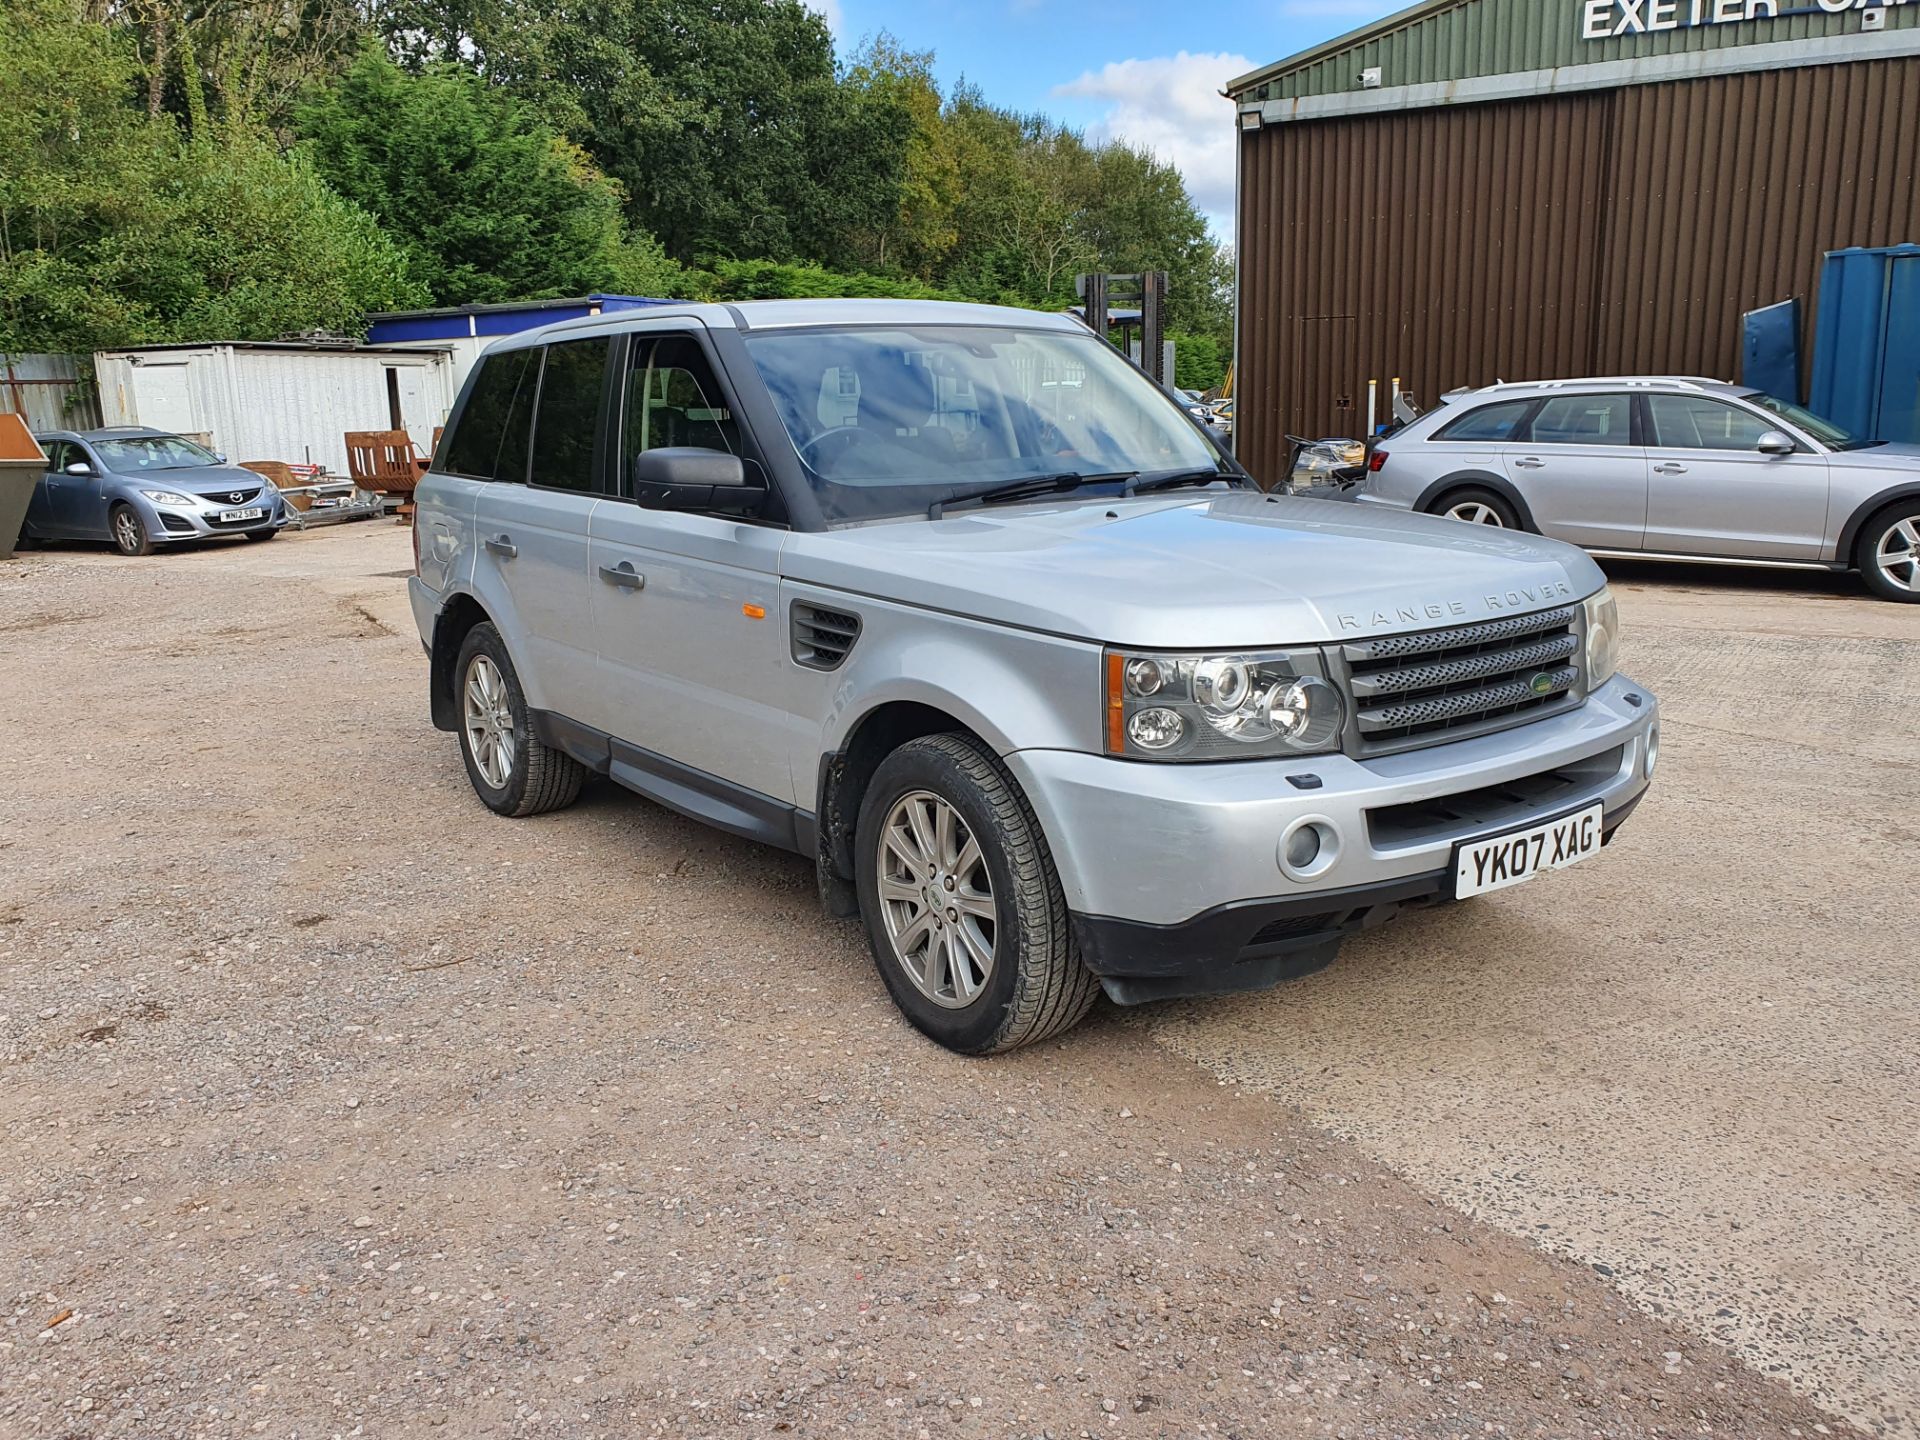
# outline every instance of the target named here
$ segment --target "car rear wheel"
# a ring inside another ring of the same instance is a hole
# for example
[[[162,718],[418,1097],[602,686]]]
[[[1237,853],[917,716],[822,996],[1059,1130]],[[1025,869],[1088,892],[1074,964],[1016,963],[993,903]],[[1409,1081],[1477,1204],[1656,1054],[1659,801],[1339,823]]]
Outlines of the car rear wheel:
[[[855,868],[861,911],[877,967],[896,1004],[916,1028],[952,1051],[976,1055],[1002,1052],[1061,1034],[1085,1016],[1100,988],[1074,947],[1059,880],[1038,823],[1018,787],[992,754],[969,737],[948,734],[922,737],[898,748],[881,763],[867,789],[858,819]]]
[[[1490,490],[1474,487],[1452,491],[1443,496],[1433,505],[1431,513],[1473,524],[1512,529],[1521,528],[1518,516],[1511,504],[1502,497]]]
[[[115,549],[125,557],[151,555],[154,545],[141,519],[132,506],[122,503],[114,506],[110,514],[110,532]]]
[[[1920,603],[1920,502],[1910,501],[1889,508],[1871,519],[1862,531],[1856,563],[1868,587],[1882,598],[1905,603]]]
[[[461,747],[469,779],[480,799],[498,814],[518,818],[563,808],[577,798],[586,770],[568,754],[544,745],[534,736],[525,697],[503,641],[491,622],[474,626],[463,640],[455,670]]]

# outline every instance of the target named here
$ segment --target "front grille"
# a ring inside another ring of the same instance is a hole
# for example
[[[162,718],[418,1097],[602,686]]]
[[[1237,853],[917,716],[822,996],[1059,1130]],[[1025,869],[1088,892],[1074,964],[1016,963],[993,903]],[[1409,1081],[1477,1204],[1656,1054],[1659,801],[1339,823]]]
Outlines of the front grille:
[[[1615,746],[1592,756],[1514,779],[1430,799],[1374,808],[1365,812],[1370,841],[1378,850],[1404,847],[1532,820],[1591,801],[1618,778],[1625,758],[1625,746]]]
[[[1522,723],[1579,703],[1582,687],[1580,611],[1577,605],[1477,624],[1356,641],[1340,646],[1334,655],[1353,703],[1352,740],[1358,754],[1377,754],[1458,739]]]
[[[251,503],[261,492],[259,487],[225,492],[214,492],[202,494],[200,498],[208,502],[226,507],[237,507]]]

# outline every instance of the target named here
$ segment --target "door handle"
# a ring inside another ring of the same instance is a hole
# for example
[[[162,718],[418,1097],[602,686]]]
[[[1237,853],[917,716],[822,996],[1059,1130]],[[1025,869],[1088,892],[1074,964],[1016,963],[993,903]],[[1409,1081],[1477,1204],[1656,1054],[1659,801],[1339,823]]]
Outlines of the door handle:
[[[1688,467],[1677,463],[1669,462],[1654,467],[1655,473],[1673,475],[1687,473]]]
[[[509,536],[505,534],[487,538],[484,542],[484,548],[491,552],[510,559],[517,556],[517,546],[512,543]]]
[[[623,561],[616,565],[599,565],[599,575],[602,580],[617,587],[638,590],[644,589],[645,577],[634,569],[630,562]]]
[[[1514,460],[1515,468],[1544,468],[1544,462],[1536,457],[1527,457]]]

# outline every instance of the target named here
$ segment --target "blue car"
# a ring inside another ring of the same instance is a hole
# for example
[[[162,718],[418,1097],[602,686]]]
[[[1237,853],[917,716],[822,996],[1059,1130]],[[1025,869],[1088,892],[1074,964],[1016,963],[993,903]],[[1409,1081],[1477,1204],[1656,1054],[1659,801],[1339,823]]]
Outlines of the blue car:
[[[160,544],[233,534],[258,542],[273,538],[291,517],[287,504],[272,482],[181,436],[142,427],[120,427],[83,432],[55,431],[35,436],[50,461],[29,503],[23,534],[31,540],[89,540],[110,542],[122,555],[146,555]]]

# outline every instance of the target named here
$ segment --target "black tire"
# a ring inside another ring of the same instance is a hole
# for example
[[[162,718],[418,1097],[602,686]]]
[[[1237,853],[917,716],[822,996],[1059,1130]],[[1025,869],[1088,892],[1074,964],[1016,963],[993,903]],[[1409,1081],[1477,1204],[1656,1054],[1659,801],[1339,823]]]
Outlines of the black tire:
[[[1444,516],[1457,507],[1468,506],[1480,506],[1493,515],[1499,528],[1518,530],[1524,529],[1518,513],[1510,501],[1492,490],[1476,486],[1466,486],[1448,491],[1437,498],[1429,508],[1429,513]],[[1469,522],[1483,523],[1495,529],[1492,521]]]
[[[970,737],[945,733],[912,740],[889,755],[878,768],[862,800],[855,840],[856,880],[861,912],[877,968],[893,999],[914,1027],[948,1049],[971,1056],[999,1053],[1061,1034],[1083,1018],[1099,993],[1099,983],[1081,961],[1071,933],[1064,898],[1044,835],[1020,788],[991,753]],[[962,1009],[938,1004],[919,989],[889,936],[879,893],[880,854],[888,816],[914,792],[926,792],[950,805],[979,847],[995,908],[992,966],[978,995]]]
[[[109,529],[114,549],[123,556],[133,557],[150,555],[154,549],[153,541],[137,511],[125,502],[112,506],[109,517]]]
[[[279,532],[278,527],[271,527],[266,529],[243,532],[246,540],[253,542],[263,542],[273,540]]]
[[[1891,505],[1870,518],[1862,528],[1856,547],[1854,560],[1867,587],[1879,598],[1900,603],[1920,603],[1920,543],[1914,538],[1920,535],[1920,500],[1909,499]],[[1899,575],[1890,574],[1879,558],[1883,544],[1890,544],[1896,553],[1913,553],[1916,561],[1896,565]]]
[[[587,772],[573,757],[541,743],[533,734],[526,699],[503,641],[494,625],[484,622],[473,627],[464,638],[453,673],[458,738],[469,778],[478,797],[496,813],[517,819],[563,808],[576,800]],[[474,751],[474,741],[467,724],[466,689],[474,675],[476,657],[489,661],[506,690],[506,709],[511,719],[512,755],[507,762],[504,783],[496,786],[484,771]]]

